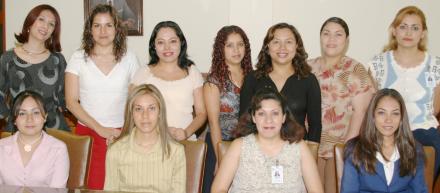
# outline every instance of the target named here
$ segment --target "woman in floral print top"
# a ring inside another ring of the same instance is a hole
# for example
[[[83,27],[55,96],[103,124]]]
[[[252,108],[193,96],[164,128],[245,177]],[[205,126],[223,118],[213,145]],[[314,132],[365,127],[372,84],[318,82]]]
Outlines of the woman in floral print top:
[[[325,192],[330,193],[336,192],[335,174],[333,149],[335,144],[340,143],[344,143],[348,140],[358,135],[360,125],[364,114],[374,91],[374,87],[368,73],[362,64],[349,57],[345,56],[345,52],[348,45],[349,30],[345,21],[340,18],[332,17],[325,21],[320,30],[320,37],[322,56],[316,58],[309,61],[313,72],[317,78],[320,84],[322,100],[322,126],[321,141],[318,156],[318,166],[321,176],[321,180],[324,184]]]
[[[206,160],[205,169],[204,188],[204,193],[209,192],[214,175],[214,172],[217,165],[216,160],[218,157],[219,152],[217,148],[217,144],[222,141],[233,141],[232,130],[237,126],[239,115],[239,109],[240,89],[243,81],[243,77],[252,70],[250,44],[245,32],[239,26],[225,26],[218,31],[213,48],[212,64],[211,69],[204,87],[204,92],[206,108],[208,113],[209,129],[206,141],[208,145],[208,152]]]

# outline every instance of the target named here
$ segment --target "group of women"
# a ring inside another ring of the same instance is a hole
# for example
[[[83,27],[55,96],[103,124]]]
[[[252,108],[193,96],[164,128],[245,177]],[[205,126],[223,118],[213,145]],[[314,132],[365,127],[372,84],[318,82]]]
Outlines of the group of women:
[[[366,66],[345,55],[349,42],[349,28],[345,21],[337,17],[328,18],[320,29],[321,56],[309,60],[301,36],[295,27],[286,23],[278,23],[269,28],[263,42],[255,69],[252,68],[250,44],[245,32],[239,26],[226,26],[220,29],[214,41],[211,68],[205,81],[193,62],[187,57],[187,42],[181,29],[175,22],[166,21],[156,24],[149,41],[150,60],[147,65],[140,65],[135,55],[127,50],[125,31],[114,8],[109,5],[97,5],[85,22],[81,48],[73,54],[67,64],[62,54],[59,38],[61,22],[57,11],[49,5],[39,5],[30,11],[23,25],[22,32],[16,35],[18,46],[4,53],[0,60],[0,116],[8,121],[7,129],[15,132],[13,136],[0,140],[0,184],[31,186],[65,187],[69,168],[66,146],[60,141],[46,134],[45,128],[68,129],[62,114],[68,109],[78,120],[74,133],[93,137],[92,154],[88,179],[88,188],[136,192],[186,192],[186,164],[183,146],[178,142],[184,140],[197,140],[195,133],[208,120],[208,149],[203,188],[204,192],[321,192],[335,192],[335,161],[332,148],[338,143],[347,143],[341,192],[427,192],[423,174],[423,153],[419,144],[433,146],[438,153],[440,149],[440,134],[435,116],[440,109],[437,99],[440,95],[437,85],[440,79],[440,58],[431,56],[426,51],[427,28],[424,13],[411,5],[400,10],[390,26],[390,41],[382,53]],[[217,144],[222,141],[233,141],[221,164],[216,161],[220,154]],[[318,161],[317,165],[306,143],[319,143]],[[440,159],[437,153],[435,171],[437,177]]]

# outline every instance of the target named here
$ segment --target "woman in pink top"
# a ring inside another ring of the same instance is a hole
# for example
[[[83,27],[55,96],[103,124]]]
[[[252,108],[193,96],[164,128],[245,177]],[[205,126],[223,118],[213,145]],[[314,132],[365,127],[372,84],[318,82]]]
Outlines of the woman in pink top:
[[[61,141],[47,134],[42,130],[47,119],[47,115],[42,96],[36,92],[30,91],[24,91],[16,97],[11,113],[11,117],[14,121],[15,131],[14,135],[0,140],[0,185],[6,185],[38,187],[65,188],[69,172],[69,159],[66,145]]]

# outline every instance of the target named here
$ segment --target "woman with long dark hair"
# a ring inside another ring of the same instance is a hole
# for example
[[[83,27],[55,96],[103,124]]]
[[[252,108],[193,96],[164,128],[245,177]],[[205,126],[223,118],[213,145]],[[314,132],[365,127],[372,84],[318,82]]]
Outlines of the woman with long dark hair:
[[[341,188],[341,193],[364,192],[407,192],[415,193],[428,192],[424,177],[424,168],[423,149],[421,145],[417,145],[416,141],[413,137],[408,119],[409,119],[404,99],[395,89],[383,89],[378,91],[371,101],[362,123],[360,130],[359,136],[349,141],[345,150],[345,158]]]
[[[187,42],[183,33],[178,24],[172,21],[164,21],[157,24],[153,30],[149,43],[149,48],[150,60],[147,66],[142,67],[137,71],[131,84],[134,86],[147,83],[155,85],[160,91],[164,97],[166,103],[168,124],[170,133],[173,138],[178,141],[189,139],[190,140],[196,140],[195,132],[206,122],[206,111],[203,98],[203,77],[192,61],[188,58],[187,51]]]
[[[257,69],[246,76],[240,94],[240,115],[246,113],[250,104],[251,99],[259,89],[266,88],[271,88],[281,93],[287,100],[288,105],[294,117],[299,124],[304,127],[308,124],[305,140],[315,143],[319,143],[321,135],[321,97],[319,84],[315,76],[311,71],[311,67],[306,62],[308,55],[305,50],[300,34],[294,26],[286,23],[278,23],[269,28],[263,42],[261,50],[258,56]]]

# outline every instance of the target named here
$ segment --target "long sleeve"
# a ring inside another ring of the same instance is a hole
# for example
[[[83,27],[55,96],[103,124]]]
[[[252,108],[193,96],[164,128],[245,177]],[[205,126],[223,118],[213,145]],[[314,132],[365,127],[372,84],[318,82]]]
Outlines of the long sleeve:
[[[120,187],[118,181],[119,183],[118,168],[118,163],[117,165],[118,156],[116,155],[116,151],[112,151],[112,150],[110,147],[109,150],[107,152],[105,165],[106,167],[105,172],[106,170],[105,177],[104,190],[113,191],[119,191]]]
[[[171,183],[173,193],[185,193],[186,191],[186,159],[184,150],[183,146],[178,146],[180,147],[176,148],[176,153],[172,159],[173,159],[173,172],[172,185]]]
[[[251,100],[255,93],[256,81],[256,77],[255,79],[254,73],[249,73],[245,78],[241,89],[240,92],[240,105],[239,116],[248,111],[247,110],[251,102]]]
[[[9,87],[7,77],[7,70],[8,52],[4,53],[3,53],[0,58],[0,119],[5,119],[9,114],[9,108],[7,107],[7,103],[6,98],[8,91]]]
[[[56,188],[65,188],[69,175],[69,171],[70,163],[67,148],[64,144],[64,148],[60,148],[60,149],[57,153],[57,154],[54,167],[54,173],[52,177],[52,179],[49,185],[49,187]]]
[[[64,57],[61,53],[57,53],[57,55],[60,61],[60,66],[59,64],[60,69],[59,73],[60,75],[57,83],[58,85],[58,89],[55,91],[58,93],[56,93],[58,100],[59,101],[57,105],[63,109],[61,110],[68,110],[66,109],[65,96],[64,92],[65,94],[64,82],[65,82],[64,78],[64,74],[67,64],[67,63]]]
[[[345,159],[344,163],[343,174],[341,182],[341,188],[340,193],[359,193],[360,185],[359,174],[351,159],[353,158],[350,155],[349,157]]]
[[[416,172],[412,179],[410,183],[410,186],[414,193],[428,193],[427,186],[424,175],[424,163],[423,154],[418,154],[421,155],[417,157],[417,163]],[[419,146],[417,148],[418,150],[416,151],[423,151],[423,147]]]
[[[309,90],[307,92],[307,119],[309,127],[308,126],[308,131],[306,136],[306,140],[307,140],[319,143],[320,141],[322,127],[321,110],[322,112],[321,105],[321,93],[319,83],[315,76],[312,74],[310,74]]]

